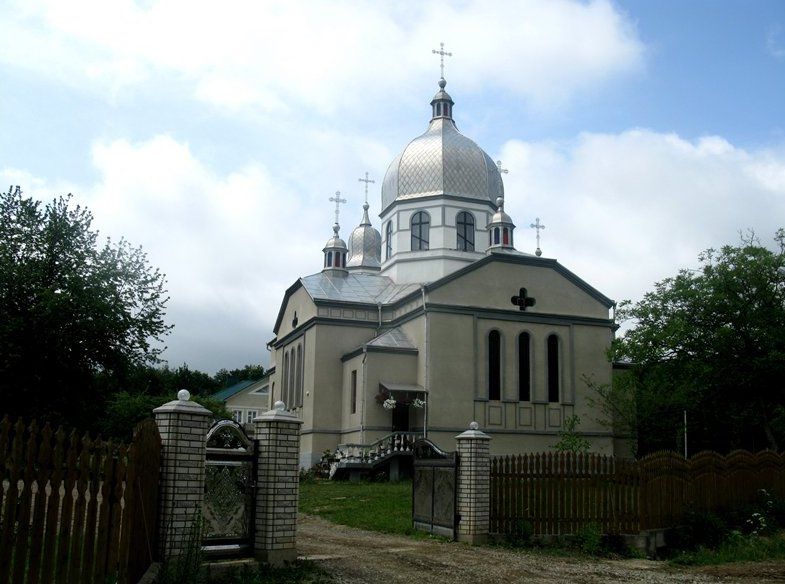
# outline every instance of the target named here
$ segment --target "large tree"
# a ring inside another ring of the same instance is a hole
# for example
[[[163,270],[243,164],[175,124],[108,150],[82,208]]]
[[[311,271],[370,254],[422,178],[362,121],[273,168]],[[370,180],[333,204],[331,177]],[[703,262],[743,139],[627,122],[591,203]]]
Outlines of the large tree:
[[[726,451],[735,448],[761,449],[767,447],[778,450],[785,446],[785,266],[785,232],[781,228],[775,236],[776,250],[765,248],[752,233],[738,245],[704,252],[700,257],[700,269],[683,269],[678,274],[659,283],[637,303],[624,302],[617,314],[633,326],[613,344],[612,357],[633,363],[628,380],[634,385],[639,417],[637,425],[641,453],[661,448],[675,448],[682,438],[683,412],[687,412],[690,451],[706,448]]]
[[[4,412],[42,417],[55,417],[85,427],[100,411],[103,399],[95,382],[97,372],[121,377],[135,367],[156,362],[163,348],[160,342],[171,328],[165,321],[166,292],[164,275],[150,265],[143,251],[124,240],[99,242],[99,234],[92,226],[92,214],[86,209],[74,204],[70,196],[61,196],[46,205],[28,198],[16,187],[0,195],[0,392]]]

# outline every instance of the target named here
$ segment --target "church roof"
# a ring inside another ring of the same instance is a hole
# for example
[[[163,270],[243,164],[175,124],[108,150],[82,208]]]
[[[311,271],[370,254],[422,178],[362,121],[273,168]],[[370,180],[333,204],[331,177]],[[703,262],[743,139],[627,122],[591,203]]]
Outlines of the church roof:
[[[396,327],[385,332],[371,340],[367,344],[368,347],[399,349],[407,349],[416,350],[417,348],[400,327]]]
[[[351,273],[341,276],[323,273],[317,273],[301,279],[302,284],[314,300],[328,300],[376,304],[388,304],[410,293],[419,289],[419,284],[396,285],[389,277],[363,273]]]

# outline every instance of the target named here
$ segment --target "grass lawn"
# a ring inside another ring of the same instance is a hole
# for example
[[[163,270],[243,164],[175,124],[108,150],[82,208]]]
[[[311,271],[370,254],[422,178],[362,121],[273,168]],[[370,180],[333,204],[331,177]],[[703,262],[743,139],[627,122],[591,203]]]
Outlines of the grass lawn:
[[[317,480],[300,483],[300,512],[319,516],[336,523],[358,528],[386,533],[430,537],[427,533],[414,531],[412,527],[412,481],[403,481],[396,483],[376,483]]]

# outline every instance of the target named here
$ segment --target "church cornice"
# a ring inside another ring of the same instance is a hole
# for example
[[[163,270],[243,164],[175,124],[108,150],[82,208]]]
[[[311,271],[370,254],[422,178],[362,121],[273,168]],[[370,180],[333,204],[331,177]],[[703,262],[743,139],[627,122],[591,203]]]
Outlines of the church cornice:
[[[412,195],[408,197],[404,196],[393,201],[379,213],[380,219],[396,206],[406,205],[411,203],[415,204],[419,204],[423,202],[438,201],[443,201],[445,200],[466,203],[470,203],[474,205],[487,206],[491,211],[495,212],[497,208],[495,204],[488,200],[484,200],[470,197],[440,193],[425,195]]]
[[[573,324],[606,327],[613,327],[615,323],[610,319],[550,313],[522,312],[515,310],[509,310],[467,306],[461,306],[427,303],[427,311],[452,314],[470,315],[488,319],[521,322],[527,322],[544,324],[565,325]]]

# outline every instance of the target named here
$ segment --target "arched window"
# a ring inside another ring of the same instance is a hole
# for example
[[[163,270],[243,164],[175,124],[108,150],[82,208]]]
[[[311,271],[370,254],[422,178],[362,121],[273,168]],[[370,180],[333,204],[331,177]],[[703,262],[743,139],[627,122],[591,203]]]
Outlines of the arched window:
[[[429,232],[430,220],[428,214],[422,211],[419,211],[413,215],[411,222],[411,251],[425,250],[429,250]]]
[[[518,338],[518,369],[519,401],[531,401],[531,345],[529,332],[522,332]]]
[[[548,402],[559,402],[560,374],[559,343],[558,338],[554,333],[547,338],[547,376]]]
[[[392,251],[392,243],[393,225],[392,220],[387,223],[385,231],[385,260],[391,259]]]
[[[282,374],[282,401],[288,406],[290,406],[289,395],[289,352],[287,351],[284,355],[284,366]]]
[[[507,227],[503,228],[503,243],[504,245],[508,245],[510,244],[509,237],[509,231]]]
[[[475,223],[473,215],[467,212],[463,211],[456,216],[457,244],[457,249],[463,251],[474,251],[475,247]]]
[[[488,400],[501,400],[501,340],[500,333],[495,330],[489,333],[488,340]]]
[[[326,267],[332,267],[332,253],[330,250],[327,254],[326,263]]]
[[[493,244],[498,245],[500,240],[500,231],[498,227],[495,227],[493,231]]]
[[[296,407],[296,380],[295,369],[296,363],[294,350],[290,351],[288,380],[289,390],[289,400],[286,404],[290,410]]]
[[[296,374],[296,395],[295,404],[300,408],[303,404],[303,372],[302,349],[302,345],[297,345]]]

